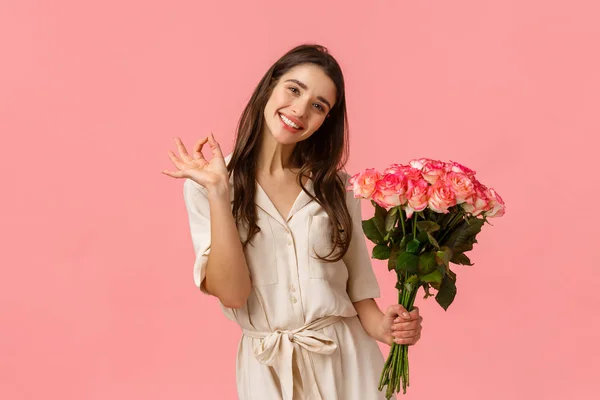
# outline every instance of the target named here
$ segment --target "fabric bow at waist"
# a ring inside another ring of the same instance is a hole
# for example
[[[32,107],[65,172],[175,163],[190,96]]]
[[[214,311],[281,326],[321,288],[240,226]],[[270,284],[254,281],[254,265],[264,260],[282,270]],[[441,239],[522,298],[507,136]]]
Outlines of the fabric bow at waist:
[[[323,354],[332,354],[338,346],[332,339],[317,331],[342,319],[340,316],[328,316],[314,321],[294,330],[277,330],[273,332],[260,332],[243,329],[243,334],[261,341],[253,349],[257,360],[262,364],[275,367],[280,378],[284,400],[292,400],[293,394],[293,353],[296,345],[314,353]],[[310,364],[305,363],[304,370],[308,376],[301,377],[304,390],[310,390],[315,387],[316,381]],[[322,399],[319,393],[317,399]],[[303,356],[297,359],[304,360]]]

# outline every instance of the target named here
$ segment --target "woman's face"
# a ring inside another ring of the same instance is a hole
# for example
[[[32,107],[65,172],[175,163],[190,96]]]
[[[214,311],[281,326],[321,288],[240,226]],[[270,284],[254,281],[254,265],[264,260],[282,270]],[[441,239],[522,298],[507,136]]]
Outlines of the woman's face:
[[[266,126],[276,141],[282,144],[289,144],[299,142],[308,138],[321,126],[336,101],[336,88],[334,82],[325,74],[321,68],[313,64],[303,64],[292,68],[280,78],[273,90],[264,110],[264,115]]]

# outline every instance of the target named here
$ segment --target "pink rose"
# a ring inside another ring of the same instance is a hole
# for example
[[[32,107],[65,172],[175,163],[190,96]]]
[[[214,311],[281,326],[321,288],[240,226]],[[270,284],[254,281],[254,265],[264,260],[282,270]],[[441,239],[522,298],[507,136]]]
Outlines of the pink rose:
[[[445,164],[441,162],[437,161],[433,161],[423,166],[421,173],[424,179],[432,185],[434,185],[439,179],[443,179],[446,175]]]
[[[401,204],[400,199],[398,194],[395,194],[386,196],[380,192],[375,191],[372,198],[376,203],[387,210],[391,209],[392,207],[397,206]]]
[[[384,174],[396,174],[400,171],[401,171],[406,167],[400,164],[394,163],[384,170]]]
[[[489,209],[489,201],[488,197],[486,193],[488,189],[483,185],[476,180],[473,182],[474,186],[474,193],[466,202],[461,204],[462,208],[467,212],[472,214],[474,217]]]
[[[466,175],[461,173],[455,172],[449,172],[446,176],[446,183],[451,187],[455,194],[457,205],[465,202],[475,193],[474,189],[474,185],[470,178]]]
[[[449,186],[442,180],[438,180],[435,184],[429,187],[428,192],[428,207],[432,210],[439,213],[449,213],[448,209],[456,204],[455,194]]]
[[[505,204],[500,196],[494,189],[491,188],[487,190],[486,194],[489,200],[488,211],[485,211],[485,216],[490,217],[500,217],[504,215],[505,211]]]
[[[424,166],[432,162],[434,162],[434,160],[427,158],[420,158],[418,159],[414,159],[409,162],[409,165],[413,168],[417,169],[420,171],[422,170]]]
[[[474,178],[473,177],[476,173],[475,171],[468,168],[456,162],[452,161],[449,162],[451,163],[447,163],[446,166],[447,172],[452,172],[461,173],[465,175],[470,178]]]
[[[394,174],[398,175],[402,175],[406,180],[417,179],[421,178],[421,172],[417,169],[407,165],[393,164],[385,170],[384,173]]]
[[[406,180],[402,174],[385,173],[376,184],[376,188],[372,198],[381,206],[388,210],[392,207],[400,205],[406,202],[405,192],[406,194]]]
[[[411,218],[412,214],[416,211],[421,211],[425,209],[428,205],[428,192],[429,186],[428,182],[423,179],[419,179],[417,180],[412,180],[408,182],[408,186],[406,194],[408,204],[407,204],[406,208],[407,218]]]
[[[352,189],[354,192],[354,197],[356,198],[360,197],[368,199],[372,196],[376,188],[377,181],[381,178],[381,174],[374,169],[372,168],[356,174],[349,179],[350,186],[346,189]]]

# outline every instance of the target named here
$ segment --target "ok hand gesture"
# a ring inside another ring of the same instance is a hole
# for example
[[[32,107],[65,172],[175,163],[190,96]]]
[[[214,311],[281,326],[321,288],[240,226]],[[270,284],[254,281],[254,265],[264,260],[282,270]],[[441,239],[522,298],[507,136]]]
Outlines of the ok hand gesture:
[[[169,150],[167,154],[177,169],[173,171],[163,170],[162,173],[174,178],[188,178],[205,187],[209,187],[229,181],[227,168],[225,162],[220,146],[216,141],[212,134],[198,141],[194,147],[193,152],[193,157],[189,155],[185,147],[180,138],[176,137],[175,142],[179,153],[179,157]],[[207,162],[202,153],[202,148],[207,141],[212,151],[212,159]]]

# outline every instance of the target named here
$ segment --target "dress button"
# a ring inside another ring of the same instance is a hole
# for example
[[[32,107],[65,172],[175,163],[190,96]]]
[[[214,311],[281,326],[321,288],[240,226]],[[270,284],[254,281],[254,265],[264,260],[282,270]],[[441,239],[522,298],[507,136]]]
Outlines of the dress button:
[[[291,291],[294,292],[296,291],[295,285],[294,287],[292,284],[291,289]]]
[[[296,297],[292,297],[292,301],[294,304],[298,302],[297,301]]]

